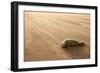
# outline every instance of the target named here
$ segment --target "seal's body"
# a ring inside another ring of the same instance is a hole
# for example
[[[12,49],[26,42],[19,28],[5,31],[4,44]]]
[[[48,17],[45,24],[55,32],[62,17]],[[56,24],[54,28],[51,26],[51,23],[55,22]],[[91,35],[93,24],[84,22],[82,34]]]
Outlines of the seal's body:
[[[84,46],[85,44],[86,43],[81,43],[75,40],[71,40],[65,39],[67,40],[64,40],[62,44],[61,43],[62,48],[70,47],[77,46]]]

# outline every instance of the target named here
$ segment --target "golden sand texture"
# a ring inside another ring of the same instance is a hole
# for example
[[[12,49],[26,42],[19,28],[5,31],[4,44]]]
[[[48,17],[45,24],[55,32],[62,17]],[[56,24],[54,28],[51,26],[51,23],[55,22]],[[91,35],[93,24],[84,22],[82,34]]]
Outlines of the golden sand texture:
[[[24,14],[24,42],[24,61],[35,61],[52,60],[56,60],[73,59],[80,59],[89,58],[90,56],[90,15],[88,14],[82,14],[76,13],[78,14],[72,13],[59,13],[41,12],[37,12],[25,11]],[[64,49],[60,47],[61,44],[64,39],[73,39],[75,40],[85,42],[83,43],[88,44],[84,47],[71,47]]]

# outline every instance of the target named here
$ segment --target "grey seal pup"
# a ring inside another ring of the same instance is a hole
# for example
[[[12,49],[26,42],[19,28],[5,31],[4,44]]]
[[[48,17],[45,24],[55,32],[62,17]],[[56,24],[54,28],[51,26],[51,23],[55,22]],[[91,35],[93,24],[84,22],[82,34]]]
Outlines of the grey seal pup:
[[[61,47],[64,48],[77,46],[81,47],[85,46],[85,43],[74,40],[66,39],[61,43]]]

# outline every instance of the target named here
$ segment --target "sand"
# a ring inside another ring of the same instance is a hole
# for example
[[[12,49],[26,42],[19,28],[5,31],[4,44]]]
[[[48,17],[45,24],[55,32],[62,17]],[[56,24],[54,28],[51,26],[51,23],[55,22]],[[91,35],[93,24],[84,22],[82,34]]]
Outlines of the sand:
[[[24,35],[25,33],[24,38],[25,42],[24,43],[24,61],[33,61],[56,60],[62,60],[81,59],[85,59],[90,57],[90,15],[88,14],[82,14],[76,13],[78,14],[72,13],[57,13],[41,12],[37,12],[25,11],[24,14]],[[72,39],[83,42],[88,45],[84,46],[86,47],[70,47],[65,49],[61,48],[61,44],[64,39]]]

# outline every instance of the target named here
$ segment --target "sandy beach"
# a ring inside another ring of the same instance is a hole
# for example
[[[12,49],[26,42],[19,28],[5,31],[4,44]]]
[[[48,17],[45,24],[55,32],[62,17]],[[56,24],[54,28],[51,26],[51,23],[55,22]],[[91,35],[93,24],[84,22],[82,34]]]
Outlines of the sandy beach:
[[[90,57],[90,16],[89,14],[69,13],[59,13],[41,12],[37,12],[25,11],[24,14],[24,61],[36,61],[53,60],[60,60],[81,59],[85,59]],[[84,47],[70,47],[65,49],[61,48],[61,44],[64,39],[73,39],[82,42],[83,42],[87,45]]]

